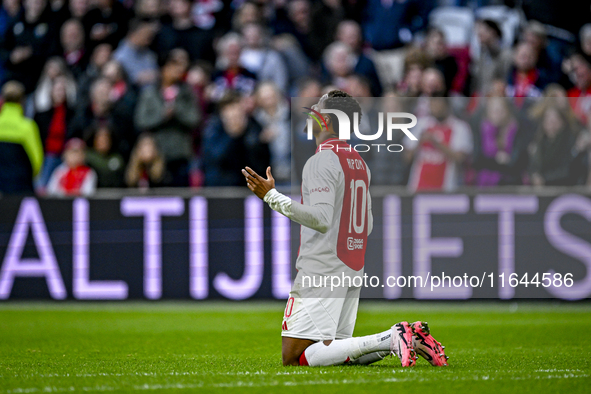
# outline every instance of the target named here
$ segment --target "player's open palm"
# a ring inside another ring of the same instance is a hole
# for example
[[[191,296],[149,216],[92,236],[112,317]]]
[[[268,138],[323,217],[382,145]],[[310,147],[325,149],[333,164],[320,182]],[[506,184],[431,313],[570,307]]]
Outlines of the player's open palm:
[[[266,194],[272,189],[275,188],[275,181],[271,173],[271,167],[267,167],[266,173],[267,179],[262,177],[249,167],[245,167],[242,172],[246,179],[248,188],[256,195],[260,198],[263,199]]]

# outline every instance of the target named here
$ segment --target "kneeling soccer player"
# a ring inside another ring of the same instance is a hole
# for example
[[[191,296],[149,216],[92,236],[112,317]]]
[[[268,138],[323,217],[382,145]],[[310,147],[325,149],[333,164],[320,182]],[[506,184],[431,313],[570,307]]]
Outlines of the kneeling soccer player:
[[[369,189],[371,174],[365,162],[355,150],[343,140],[339,139],[338,118],[332,114],[320,114],[321,110],[339,110],[345,113],[352,124],[356,111],[361,119],[361,109],[358,102],[345,92],[334,90],[323,96],[311,110],[311,115],[320,120],[313,127],[313,133],[318,147],[315,154],[306,162],[302,177],[302,200],[301,204],[278,192],[269,166],[265,179],[248,167],[242,170],[249,188],[273,209],[301,225],[300,249],[296,264],[298,272],[286,306],[282,327],[282,356],[284,365],[328,366],[347,363],[368,364],[381,360],[387,355],[394,354],[399,358],[403,367],[414,366],[419,354],[435,366],[447,366],[447,358],[440,343],[431,336],[427,324],[420,321],[410,324],[403,320],[382,333],[360,337],[352,337],[359,302],[360,288],[353,285],[354,279],[334,290],[324,287],[304,286],[308,282],[332,276],[352,278],[363,275],[365,247],[373,226],[371,200]]]

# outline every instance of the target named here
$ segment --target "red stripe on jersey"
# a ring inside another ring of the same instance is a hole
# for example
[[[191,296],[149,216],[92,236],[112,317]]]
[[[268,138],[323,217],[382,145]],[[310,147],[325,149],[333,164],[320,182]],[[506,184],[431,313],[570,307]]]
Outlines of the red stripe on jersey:
[[[369,202],[367,197],[369,182],[366,164],[359,154],[343,140],[331,139],[323,143],[322,150],[332,150],[337,156],[344,174],[344,194],[337,243],[337,257],[351,269],[358,271],[364,267],[364,260],[368,234],[368,206]]]

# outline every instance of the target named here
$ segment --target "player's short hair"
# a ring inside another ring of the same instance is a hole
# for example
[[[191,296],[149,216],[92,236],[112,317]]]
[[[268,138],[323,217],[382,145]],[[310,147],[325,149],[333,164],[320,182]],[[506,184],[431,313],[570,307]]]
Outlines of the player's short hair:
[[[358,101],[346,92],[339,90],[332,90],[326,95],[328,96],[323,103],[325,109],[336,109],[345,113],[348,117],[352,125],[354,121],[354,113],[356,112],[359,114],[358,119],[359,123],[361,121],[362,111]],[[334,131],[338,134],[339,132],[339,124],[336,118],[336,115],[330,114],[326,114],[326,116],[330,116],[332,121]]]

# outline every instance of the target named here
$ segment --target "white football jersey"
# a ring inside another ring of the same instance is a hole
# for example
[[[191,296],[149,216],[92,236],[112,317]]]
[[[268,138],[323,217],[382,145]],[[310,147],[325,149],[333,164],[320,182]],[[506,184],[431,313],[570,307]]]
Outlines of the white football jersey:
[[[334,209],[332,221],[326,234],[301,225],[300,244],[296,266],[299,275],[323,276],[344,274],[353,277],[363,274],[365,251],[368,236],[373,226],[369,188],[370,180],[370,171],[365,162],[344,140],[330,139],[323,143],[306,163],[303,170],[301,191],[303,205],[330,204]]]

